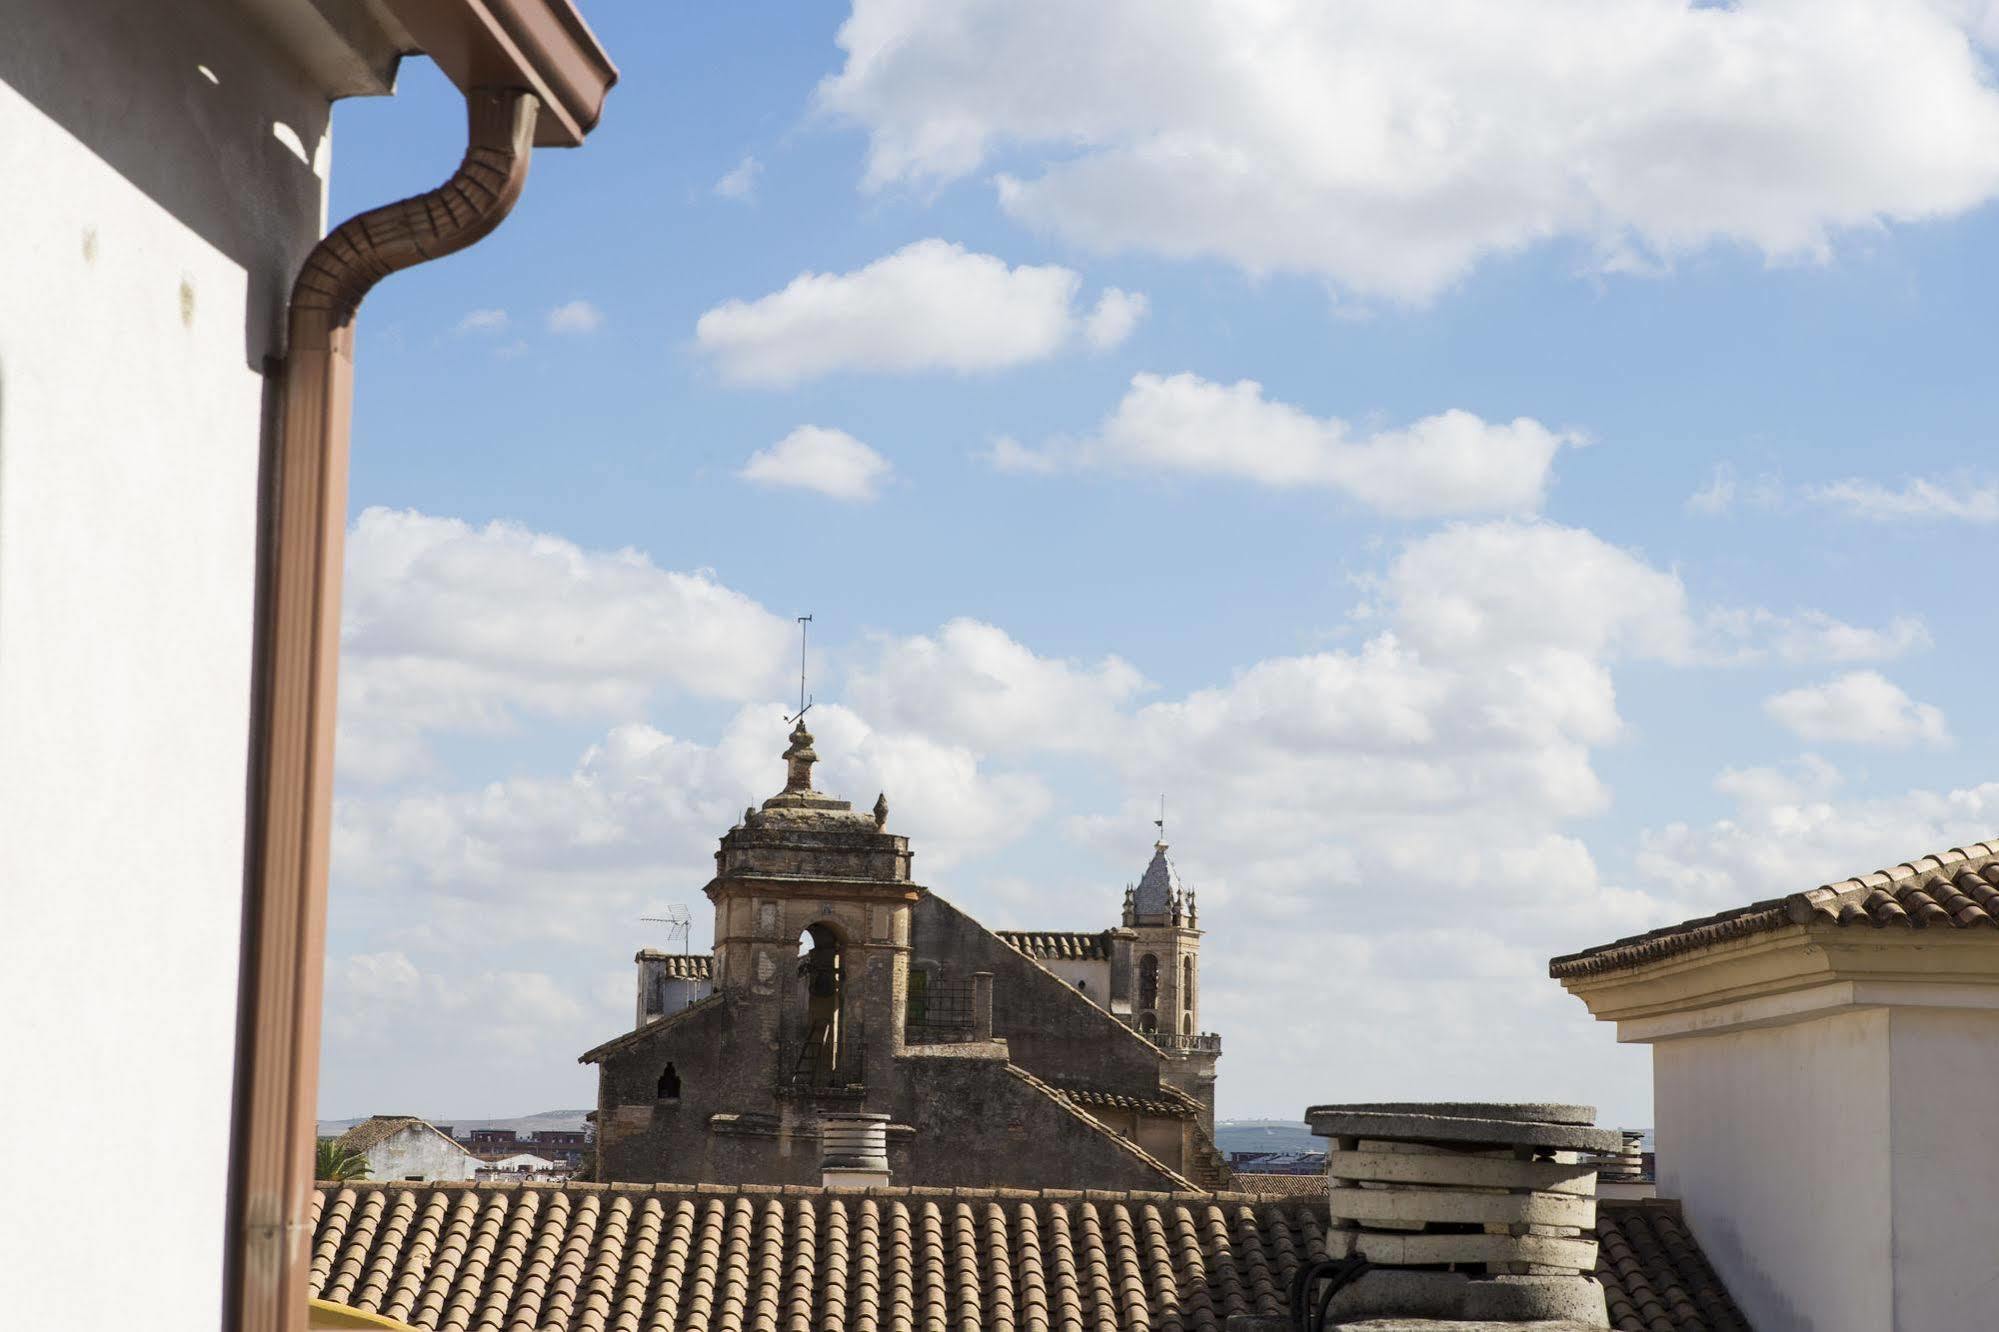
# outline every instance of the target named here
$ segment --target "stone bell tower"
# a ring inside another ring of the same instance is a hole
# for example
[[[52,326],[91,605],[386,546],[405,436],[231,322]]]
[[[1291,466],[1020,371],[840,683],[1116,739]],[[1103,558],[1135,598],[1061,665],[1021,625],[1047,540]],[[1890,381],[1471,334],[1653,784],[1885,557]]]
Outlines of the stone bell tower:
[[[1168,844],[1162,840],[1155,843],[1153,856],[1136,888],[1127,888],[1122,925],[1133,933],[1132,953],[1134,970],[1132,1024],[1147,1035],[1192,1036],[1199,1032],[1198,971],[1200,937],[1194,892],[1183,887],[1167,854]]]
[[[886,832],[887,800],[879,796],[871,814],[855,812],[849,802],[820,793],[812,786],[813,738],[800,720],[789,737],[786,786],[722,836],[716,855],[716,875],[704,889],[715,907],[715,983],[718,991],[747,1006],[777,1064],[777,1082],[808,1096],[887,1085],[887,1062],[902,1049],[911,908],[926,890],[911,881],[908,838]]]
[[[1200,1028],[1199,957],[1201,937],[1195,893],[1183,885],[1168,855],[1162,820],[1161,837],[1155,844],[1152,858],[1137,885],[1126,888],[1121,929],[1112,932],[1114,990],[1130,996],[1130,1014],[1116,1014],[1169,1056],[1164,1078],[1204,1103],[1212,1120],[1220,1038]]]

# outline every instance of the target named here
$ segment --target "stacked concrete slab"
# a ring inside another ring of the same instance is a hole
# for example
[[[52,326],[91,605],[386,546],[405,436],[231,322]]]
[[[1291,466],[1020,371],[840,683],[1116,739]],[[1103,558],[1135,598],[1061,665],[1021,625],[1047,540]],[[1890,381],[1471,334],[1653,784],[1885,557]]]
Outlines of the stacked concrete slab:
[[[1635,1130],[1621,1130],[1623,1142],[1618,1152],[1585,1158],[1595,1164],[1601,1181],[1637,1181],[1643,1178],[1643,1132]]]
[[[1512,1321],[1563,1320],[1586,1326],[1608,1326],[1602,1289],[1594,1278],[1596,1171],[1582,1156],[1619,1153],[1624,1144],[1619,1131],[1594,1127],[1594,1107],[1551,1104],[1433,1103],[1368,1103],[1313,1107],[1306,1114],[1314,1134],[1329,1138],[1330,1255],[1363,1254],[1372,1269],[1338,1295],[1331,1311],[1336,1321],[1389,1317]]]

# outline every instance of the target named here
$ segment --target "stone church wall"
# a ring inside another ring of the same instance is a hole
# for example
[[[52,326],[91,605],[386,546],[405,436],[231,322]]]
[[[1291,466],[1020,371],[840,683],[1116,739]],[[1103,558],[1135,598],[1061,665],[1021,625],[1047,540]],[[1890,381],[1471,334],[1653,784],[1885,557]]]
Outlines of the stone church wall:
[[[916,1128],[900,1161],[891,1150],[892,1183],[920,1183],[927,1186],[1171,1190],[1175,1182],[1120,1145],[1115,1133],[1051,1098],[1000,1060],[912,1056],[897,1061],[903,1073],[896,1119]]]
[[[993,1035],[1008,1042],[1013,1063],[1056,1085],[1080,1085],[1144,1096],[1157,1096],[1162,1058],[1152,1045],[933,891],[915,903],[911,930],[912,964],[940,963],[940,975],[958,981],[979,970],[994,973]]]

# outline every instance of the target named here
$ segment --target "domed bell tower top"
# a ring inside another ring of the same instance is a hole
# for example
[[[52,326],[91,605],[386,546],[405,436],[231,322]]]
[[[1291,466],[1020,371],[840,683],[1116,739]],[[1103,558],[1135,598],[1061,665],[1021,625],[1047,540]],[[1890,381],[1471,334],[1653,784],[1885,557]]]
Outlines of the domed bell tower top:
[[[794,968],[800,933],[814,931],[837,938],[849,981],[865,979],[870,1007],[881,1007],[867,1027],[879,1038],[893,1025],[887,997],[903,969],[899,953],[907,948],[909,907],[926,891],[912,880],[909,839],[887,831],[888,803],[879,796],[871,812],[856,811],[850,803],[814,788],[815,741],[801,719],[789,734],[784,789],[745,813],[721,838],[715,857],[717,871],[704,890],[715,906],[716,980],[719,989],[739,994],[779,996]],[[867,957],[898,954],[891,973],[867,974]],[[863,1015],[858,1010],[848,1016],[857,1029]],[[850,990],[848,1002],[860,1002],[860,995]]]

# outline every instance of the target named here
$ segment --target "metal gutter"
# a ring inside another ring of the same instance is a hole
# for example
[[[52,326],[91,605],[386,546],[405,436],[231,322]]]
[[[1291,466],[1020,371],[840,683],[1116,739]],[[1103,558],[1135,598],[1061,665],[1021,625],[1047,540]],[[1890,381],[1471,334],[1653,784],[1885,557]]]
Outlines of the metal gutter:
[[[257,789],[252,814],[244,1045],[238,1071],[236,1153],[232,1179],[235,1322],[244,1329],[297,1332],[306,1309],[331,812],[340,601],[352,392],[355,313],[369,289],[389,274],[465,248],[492,232],[512,209],[525,183],[540,102],[532,93],[514,89],[468,94],[468,147],[458,170],[436,190],[361,213],[340,226],[309,253],[292,294],[277,451],[267,503],[271,513],[260,628]]]

